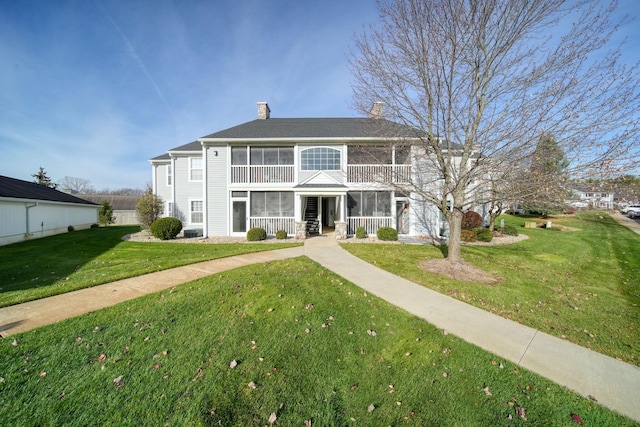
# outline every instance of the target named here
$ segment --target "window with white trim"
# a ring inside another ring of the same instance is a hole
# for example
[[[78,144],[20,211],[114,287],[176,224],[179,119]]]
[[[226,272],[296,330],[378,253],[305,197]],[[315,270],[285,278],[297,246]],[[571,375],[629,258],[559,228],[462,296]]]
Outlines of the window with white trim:
[[[168,201],[167,204],[167,216],[171,217],[175,217],[174,212],[174,202]]]
[[[191,200],[190,203],[190,224],[203,224],[203,200]]]
[[[167,166],[167,186],[171,186],[172,184],[172,166],[173,165],[169,164]]]
[[[312,148],[306,149],[301,152],[301,170],[340,170],[341,156],[340,150],[327,147],[316,147]]]
[[[391,216],[391,192],[371,191],[364,191],[362,192],[348,192],[347,197],[347,202],[348,216],[353,217],[380,217]]]
[[[294,165],[294,151],[293,147],[250,147],[250,165]]]
[[[202,181],[203,177],[203,164],[202,157],[189,157],[189,181]]]
[[[256,192],[254,191],[250,193],[250,213],[252,217],[294,217],[294,192]]]

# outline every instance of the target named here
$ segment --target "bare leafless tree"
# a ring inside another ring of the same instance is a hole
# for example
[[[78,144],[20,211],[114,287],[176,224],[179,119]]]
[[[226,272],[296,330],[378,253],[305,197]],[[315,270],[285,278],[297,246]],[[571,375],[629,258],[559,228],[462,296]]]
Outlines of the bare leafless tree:
[[[573,178],[619,174],[639,158],[637,144],[640,105],[638,64],[625,65],[618,45],[611,47],[621,22],[612,22],[617,2],[545,0],[382,0],[378,3],[381,23],[368,29],[356,39],[350,66],[354,76],[354,100],[357,108],[365,112],[375,100],[384,103],[386,118],[415,128],[420,147],[413,152],[426,167],[415,174],[412,190],[418,197],[439,207],[449,224],[448,261],[460,263],[460,225],[464,209],[476,202],[474,188],[481,188],[490,169],[526,165],[542,134],[550,133],[555,136],[569,163],[567,171]]]
[[[93,188],[90,181],[88,179],[76,177],[65,176],[60,182],[59,185],[63,190],[68,192],[81,194],[90,193],[93,191]]]

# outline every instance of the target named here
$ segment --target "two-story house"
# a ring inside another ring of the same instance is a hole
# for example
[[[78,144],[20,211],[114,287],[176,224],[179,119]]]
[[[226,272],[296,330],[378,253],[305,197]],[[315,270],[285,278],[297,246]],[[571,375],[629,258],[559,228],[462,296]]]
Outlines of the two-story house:
[[[417,235],[436,235],[443,227],[443,219],[436,207],[417,202],[403,186],[411,181],[414,168],[411,142],[416,136],[415,130],[382,118],[382,105],[376,102],[368,118],[271,118],[267,102],[258,102],[258,119],[199,138],[195,141],[169,150],[165,154],[151,159],[153,192],[165,202],[165,215],[179,218],[188,230],[199,230],[203,236],[242,236],[252,227],[263,227],[270,236],[280,229],[299,238],[334,228],[338,239],[354,234],[357,226],[364,226],[369,234],[374,234],[380,226],[396,227],[400,234]]]

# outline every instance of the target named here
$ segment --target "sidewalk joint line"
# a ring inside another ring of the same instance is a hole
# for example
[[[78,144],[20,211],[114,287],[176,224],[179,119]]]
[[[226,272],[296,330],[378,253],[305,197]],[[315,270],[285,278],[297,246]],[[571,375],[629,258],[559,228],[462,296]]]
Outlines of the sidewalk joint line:
[[[517,364],[520,366],[523,359],[527,353],[530,347],[538,332],[538,330],[536,329],[530,341],[524,351]]]

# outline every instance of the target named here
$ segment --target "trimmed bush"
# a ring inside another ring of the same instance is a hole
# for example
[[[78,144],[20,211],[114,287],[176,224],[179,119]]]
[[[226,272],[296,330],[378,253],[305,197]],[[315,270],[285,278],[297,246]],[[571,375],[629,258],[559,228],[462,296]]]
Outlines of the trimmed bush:
[[[485,242],[491,242],[493,238],[493,232],[487,228],[476,228],[472,230],[476,235],[478,241]]]
[[[506,224],[505,225],[505,226],[501,228],[498,228],[498,231],[502,234],[512,236],[518,236],[519,232],[516,227]]]
[[[357,227],[356,230],[355,237],[359,239],[363,239],[367,237],[366,229],[364,227],[360,226],[361,227]]]
[[[247,240],[250,241],[259,241],[266,240],[267,236],[266,232],[264,228],[253,228],[247,231]]]
[[[462,230],[461,231],[461,241],[466,242],[475,242],[477,239],[476,233],[471,230],[468,230],[464,229]]]
[[[388,241],[397,241],[398,239],[398,231],[391,227],[380,227],[377,231],[377,237],[379,240]]]
[[[68,228],[68,232],[72,232],[75,231],[75,228],[71,225],[69,225]]]
[[[92,229],[99,228],[99,224],[95,223],[93,224],[92,224],[90,228]]]
[[[275,235],[276,239],[282,240],[287,238],[287,232],[284,230],[277,230]]]
[[[181,231],[183,226],[181,221],[176,218],[170,217],[164,217],[156,220],[150,225],[150,230],[153,236],[159,239],[163,240],[167,240],[175,238]]]
[[[471,230],[482,227],[482,218],[480,214],[474,211],[468,211],[463,214],[462,223],[462,229]]]

